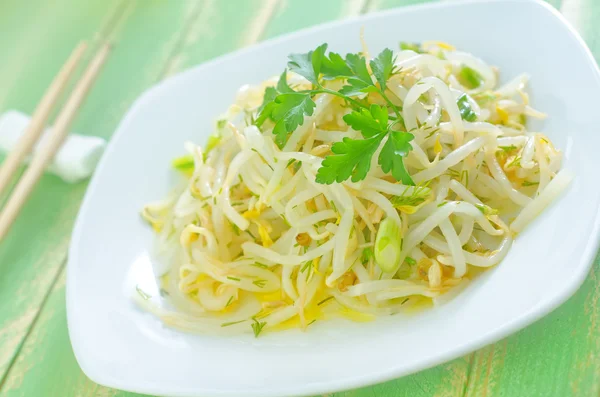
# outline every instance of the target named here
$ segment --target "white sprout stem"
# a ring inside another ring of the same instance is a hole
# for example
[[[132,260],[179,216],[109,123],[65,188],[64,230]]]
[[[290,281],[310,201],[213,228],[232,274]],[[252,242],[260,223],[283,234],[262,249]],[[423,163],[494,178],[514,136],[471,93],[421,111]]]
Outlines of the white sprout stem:
[[[334,244],[332,266],[332,274],[327,279],[327,283],[330,287],[333,282],[339,278],[347,269],[347,265],[345,263],[345,258],[353,220],[353,209],[345,209],[345,211],[342,215],[338,229],[333,239],[331,240]]]
[[[461,230],[458,237],[459,237],[460,245],[461,247],[465,245],[467,243],[471,236],[473,231],[474,225],[474,221],[472,218],[468,217],[462,217],[461,220],[462,218]]]
[[[463,250],[464,257],[467,264],[478,267],[490,267],[497,264],[506,256],[512,245],[512,238],[507,235],[503,239],[497,249],[488,254],[478,254]],[[440,239],[429,234],[423,241],[424,244],[444,254],[450,255],[451,253],[450,249],[447,243]]]
[[[535,148],[535,136],[534,134],[528,137],[525,137],[526,141],[525,145],[522,152],[521,161],[521,167],[525,169],[531,169],[536,165],[533,161],[534,152]]]
[[[486,233],[493,235],[502,235],[504,231],[494,229],[491,224],[478,209],[471,204],[464,202],[450,202],[439,208],[430,216],[422,222],[413,228],[409,230],[408,235],[405,237],[399,263],[403,262],[409,252],[431,232],[435,228],[453,213],[461,213],[473,217],[479,225],[483,228]]]
[[[417,183],[432,179],[439,176],[445,172],[451,167],[456,165],[468,156],[481,148],[485,144],[485,140],[483,137],[479,137],[472,140],[450,153],[436,164],[430,168],[417,173],[412,178]]]
[[[381,169],[379,158],[388,139],[367,159],[371,165],[364,180],[327,184],[316,182],[325,158],[344,154],[335,144],[346,138],[361,140],[366,132],[348,126],[348,116],[353,110],[328,93],[312,96],[316,106],[311,116],[303,117],[302,124],[288,134],[283,149],[276,145],[272,119],[259,128],[248,121],[255,119],[266,88],[277,84],[277,77],[256,86],[245,85],[232,105],[218,119],[215,132],[204,151],[190,141],[184,145],[189,156],[177,159],[173,166],[187,178],[166,202],[147,206],[141,214],[158,233],[157,257],[171,265],[159,273],[170,275],[164,287],[178,312],[167,311],[140,292],[139,304],[169,324],[185,330],[216,333],[259,332],[295,318],[304,329],[315,315],[326,317],[345,308],[369,315],[389,315],[402,310],[424,297],[437,304],[461,289],[473,277],[472,269],[494,267],[508,254],[514,238],[568,187],[574,175],[560,169],[563,156],[543,133],[529,132],[519,117],[542,118],[546,115],[532,107],[525,89],[528,77],[523,74],[496,90],[498,71],[471,54],[463,53],[442,42],[429,42],[421,47],[430,53],[419,54],[411,50],[400,51],[394,62],[397,70],[387,82],[386,98],[401,109],[405,127],[414,135],[411,152],[404,156],[404,166],[417,186],[406,186]],[[286,80],[298,91],[311,90],[311,82],[290,70]],[[472,122],[463,120],[458,99],[464,96],[477,118]],[[467,65],[482,77],[474,89],[464,82]],[[339,80],[321,82],[326,89],[339,90],[344,83]],[[317,314],[311,309],[317,299],[328,301]],[[361,97],[368,103],[384,103],[369,93]],[[501,220],[515,216],[509,227]],[[444,266],[454,267],[452,276]],[[444,60],[433,54],[440,51]]]
[[[332,239],[323,244],[313,249],[312,249],[301,255],[284,255],[271,249],[262,246],[252,242],[246,242],[242,244],[242,248],[245,255],[247,256],[259,258],[285,266],[297,266],[303,263],[321,256],[329,251],[333,250],[335,241]]]
[[[512,187],[511,183],[506,176],[506,175],[499,164],[493,152],[489,151],[486,154],[486,160],[489,170],[493,177],[500,185],[506,194],[512,201],[521,206],[526,206],[532,199],[518,191]]]
[[[510,225],[510,230],[514,233],[519,233],[530,223],[554,200],[566,189],[574,177],[573,174],[564,170],[559,172],[556,176],[537,197],[524,207],[517,217]]]
[[[237,212],[232,206],[230,200],[230,195],[229,186],[226,185],[223,189],[223,192],[219,195],[217,199],[217,203],[222,207],[223,212],[231,222],[232,222],[241,230],[246,230],[250,225],[249,221]]]
[[[417,128],[415,104],[419,97],[425,92],[432,88],[436,90],[445,109],[450,117],[451,122],[453,126],[456,147],[461,147],[464,135],[464,128],[462,118],[455,99],[446,84],[438,78],[434,77],[426,77],[422,79],[410,89],[405,99],[403,110],[403,115],[406,127],[409,131]]]
[[[401,224],[401,221],[397,211],[386,197],[379,193],[375,191],[371,190],[363,190],[357,193],[361,197],[376,204],[380,208],[383,210],[387,217],[391,218],[400,228]]]
[[[459,237],[451,223],[448,219],[444,219],[439,226],[443,234],[447,241],[452,255],[453,261],[453,265],[455,269],[454,274],[455,277],[462,277],[466,272],[466,265],[465,258],[463,252],[461,243]]]

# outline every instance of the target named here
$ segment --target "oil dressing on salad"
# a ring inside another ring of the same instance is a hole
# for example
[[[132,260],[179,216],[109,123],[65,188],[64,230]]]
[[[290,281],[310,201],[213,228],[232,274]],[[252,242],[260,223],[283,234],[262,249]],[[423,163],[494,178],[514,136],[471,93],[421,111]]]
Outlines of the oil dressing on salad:
[[[297,327],[306,329],[316,322],[338,317],[361,321],[443,302],[457,293],[479,273],[502,262],[518,234],[566,188],[573,176],[561,168],[562,154],[543,133],[527,130],[527,119],[547,117],[531,106],[526,88],[529,76],[520,74],[502,86],[498,82],[499,71],[473,55],[442,42],[402,43],[398,52],[387,49],[372,55],[363,43],[363,52],[341,55],[328,50],[327,43],[303,54],[292,54],[283,73],[256,86],[242,86],[235,101],[217,121],[207,144],[185,143],[188,154],[174,160],[173,165],[185,178],[184,185],[166,199],[147,205],[141,213],[157,233],[156,253],[169,262],[169,270],[161,277],[162,291],[173,307],[169,310],[154,303],[155,298],[138,288],[137,302],[169,325],[191,332],[239,333],[248,332],[257,336],[266,331]]]

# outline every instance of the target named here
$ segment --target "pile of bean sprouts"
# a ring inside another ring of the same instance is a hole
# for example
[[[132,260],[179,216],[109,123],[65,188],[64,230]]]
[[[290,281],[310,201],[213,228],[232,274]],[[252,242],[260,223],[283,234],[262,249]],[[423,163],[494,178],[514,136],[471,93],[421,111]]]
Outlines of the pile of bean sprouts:
[[[162,290],[174,307],[171,311],[151,303],[153,298],[142,292],[141,304],[170,325],[193,332],[247,332],[298,327],[307,329],[312,323],[339,316],[359,321],[441,302],[459,290],[482,270],[499,264],[510,249],[514,238],[568,186],[572,176],[561,169],[562,154],[543,133],[527,130],[527,118],[543,119],[545,115],[530,106],[527,90],[528,75],[520,75],[499,86],[499,71],[475,56],[439,42],[423,43],[418,52],[408,48],[397,53],[395,65],[399,72],[387,82],[389,98],[402,109],[405,127],[416,136],[404,163],[416,186],[405,186],[380,170],[375,156],[366,180],[325,185],[314,181],[323,158],[331,153],[331,145],[344,137],[359,138],[360,133],[349,128],[341,118],[350,111],[341,99],[327,94],[316,95],[314,114],[292,133],[282,150],[275,144],[268,126],[261,131],[253,124],[266,87],[275,85],[277,78],[241,88],[233,105],[215,122],[215,133],[204,147],[189,142],[184,145],[193,162],[182,187],[165,200],[147,205],[142,212],[157,232],[157,254],[169,261],[169,269],[161,278]],[[473,121],[464,120],[456,101],[464,95],[477,119]],[[299,75],[288,73],[288,85],[308,90],[311,84]],[[462,74],[466,68],[480,80],[476,88],[466,87]],[[336,89],[340,82],[332,81],[326,87]]]

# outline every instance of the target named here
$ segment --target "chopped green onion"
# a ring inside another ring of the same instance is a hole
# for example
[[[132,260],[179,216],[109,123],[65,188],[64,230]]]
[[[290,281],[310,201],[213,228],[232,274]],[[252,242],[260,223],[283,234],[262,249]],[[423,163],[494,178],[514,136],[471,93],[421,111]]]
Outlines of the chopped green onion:
[[[194,159],[192,155],[187,155],[175,158],[172,162],[172,166],[176,169],[183,172],[190,172],[194,170]]]
[[[227,279],[235,281],[239,281],[237,282],[242,281],[239,278],[230,276],[227,276]]]
[[[380,224],[377,232],[374,249],[374,254],[376,262],[383,271],[388,272],[394,270],[399,260],[401,249],[401,239],[399,227],[393,219],[389,218],[385,218]]]
[[[219,135],[211,135],[208,139],[206,147],[203,153],[203,157],[205,161],[210,151],[214,149],[219,144],[221,140],[221,136]]]
[[[403,50],[411,50],[418,53],[422,53],[423,51],[421,48],[420,44],[416,43],[402,42],[400,42],[400,49]]]
[[[536,182],[524,181],[522,184],[523,187],[539,185],[539,182]]]
[[[470,89],[474,89],[479,87],[482,83],[483,79],[481,75],[475,70],[467,66],[463,66],[459,72],[458,77],[460,83],[464,86]]]
[[[473,110],[466,94],[463,94],[458,97],[457,103],[462,119],[471,122],[477,121],[477,115]]]
[[[405,262],[411,266],[413,266],[417,264],[416,260],[411,257],[406,257],[405,260]]]

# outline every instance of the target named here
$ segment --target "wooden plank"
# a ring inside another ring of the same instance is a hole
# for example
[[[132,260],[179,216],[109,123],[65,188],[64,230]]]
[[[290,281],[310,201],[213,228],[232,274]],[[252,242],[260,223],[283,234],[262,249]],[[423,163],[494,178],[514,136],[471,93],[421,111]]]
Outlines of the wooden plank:
[[[72,7],[70,0],[58,0],[49,5],[46,1],[10,3],[7,10],[2,8],[0,23],[17,24],[0,40],[0,51],[11,55],[15,43],[19,43],[17,53],[0,65],[0,80],[2,109],[16,108],[30,113],[46,86],[76,43],[83,38],[92,38],[100,30],[110,30],[107,24],[114,12],[134,12],[112,27],[117,42],[110,59],[73,128],[80,133],[107,137],[114,129],[118,121],[131,102],[145,88],[157,79],[164,64],[173,50],[178,34],[192,10],[189,3],[178,2],[167,8],[158,0],[128,2],[120,0],[104,2],[86,2],[87,7]],[[0,379],[4,374],[63,265],[74,219],[87,184],[69,185],[52,176],[45,176],[38,185],[10,233],[0,246],[0,318]],[[116,8],[128,5],[132,8]]]
[[[171,55],[163,68],[162,78],[173,74],[204,61],[246,45],[248,40],[261,35],[265,24],[271,17],[278,0],[269,0],[261,2],[260,0],[233,0],[226,3],[218,0],[204,0],[198,12],[186,33],[180,39],[178,47]],[[255,20],[261,23],[254,24]]]
[[[325,2],[318,0],[268,0],[261,3],[262,7],[244,0],[234,0],[237,4],[235,13],[217,13],[218,0],[207,0],[204,7],[185,38],[179,52],[168,63],[165,74],[170,75],[177,72],[227,52],[226,48],[233,49],[244,47],[255,43],[261,40],[271,38],[283,33],[295,31],[319,23],[340,18],[345,16],[358,15],[368,0],[333,0]],[[240,36],[232,35],[217,36],[218,32],[210,30],[210,26],[236,26],[245,21],[248,16],[252,16],[251,21]],[[306,14],[306,10],[316,9],[318,7],[319,13]],[[283,59],[282,65],[286,64]]]
[[[335,393],[330,397],[458,397],[463,396],[464,389],[467,379],[467,374],[465,370],[468,366],[469,357],[464,357],[436,367],[406,377],[369,387],[339,393]],[[401,356],[397,359],[401,360]]]
[[[273,19],[266,28],[264,38],[272,38],[285,33],[294,32],[298,30],[326,22],[345,18],[351,16],[359,15],[365,8],[368,4],[368,0],[336,0],[332,1],[312,0],[296,1],[298,0],[282,0],[279,4]]]
[[[592,396],[600,395],[600,345],[598,337],[598,321],[600,313],[598,302],[600,298],[599,277],[599,264],[598,259],[590,276],[576,295],[549,316],[513,336],[486,348],[476,353],[467,390],[467,396],[526,395]]]
[[[4,27],[0,40],[0,53],[8,54],[0,65],[0,109],[15,108],[28,112],[32,111],[45,89],[64,61],[81,37],[91,37],[99,27],[106,24],[110,14],[118,5],[118,0],[102,3],[94,2],[81,7],[68,7],[66,2],[51,5],[46,2],[31,2],[26,8],[13,1],[0,8],[0,24]],[[0,351],[0,379],[4,373],[52,283],[58,274],[59,264],[64,260],[65,250],[52,238],[40,238],[45,235],[54,236],[61,233],[61,199],[68,190],[81,189],[57,182],[55,178],[43,178],[37,194],[29,201],[13,231],[0,246]],[[43,33],[45,39],[56,44],[50,47],[39,36]],[[63,25],[54,24],[59,19],[65,21]],[[70,25],[67,32],[64,25]]]
[[[55,285],[54,290],[47,301],[43,312],[39,317],[26,342],[0,392],[0,396],[38,396],[51,397],[82,396],[107,397],[126,396],[131,397],[140,395],[121,392],[105,388],[90,381],[84,376],[72,354],[66,326],[65,287],[65,278],[63,273]]]
[[[439,1],[444,1],[442,0],[371,0],[368,7],[369,11],[389,9],[390,8],[394,8],[412,5],[416,5],[434,2]]]

